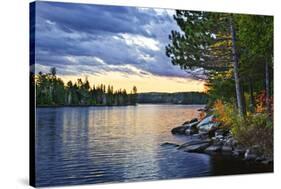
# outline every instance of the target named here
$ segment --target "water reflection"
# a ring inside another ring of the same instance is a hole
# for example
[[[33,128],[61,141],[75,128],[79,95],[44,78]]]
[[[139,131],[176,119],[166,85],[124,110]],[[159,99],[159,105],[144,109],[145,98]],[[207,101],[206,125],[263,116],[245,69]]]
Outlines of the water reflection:
[[[171,136],[170,132],[171,128],[189,119],[196,117],[198,113],[196,110],[201,106],[173,105],[140,105],[138,106],[116,107],[76,107],[54,108],[38,108],[36,119],[36,170],[37,178],[36,182],[40,186],[94,183],[109,182],[114,182],[180,178],[211,175],[215,168],[214,167],[217,161],[207,155],[201,154],[188,154],[172,148],[164,148],[159,145],[165,141],[175,142],[184,141],[184,138]]]

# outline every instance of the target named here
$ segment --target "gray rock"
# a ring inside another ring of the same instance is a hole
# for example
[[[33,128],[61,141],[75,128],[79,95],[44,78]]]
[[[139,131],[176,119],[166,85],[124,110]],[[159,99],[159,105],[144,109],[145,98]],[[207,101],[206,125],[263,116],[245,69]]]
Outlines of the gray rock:
[[[222,129],[219,129],[215,131],[215,137],[219,136],[223,136],[221,137],[225,136],[226,132],[226,131]]]
[[[220,145],[212,145],[208,147],[205,149],[205,152],[209,153],[220,152],[222,148],[222,146]]]
[[[236,146],[238,142],[234,139],[231,137],[227,139],[225,143],[226,143],[226,145],[232,146]]]
[[[165,142],[161,144],[161,146],[165,146],[178,147],[180,145],[178,144],[167,142]]]
[[[183,149],[189,146],[196,145],[205,144],[209,144],[207,145],[211,144],[211,140],[207,140],[195,139],[191,139],[191,140],[179,146],[178,149]]]
[[[191,119],[189,123],[199,122],[198,121],[198,119],[196,118],[192,119]]]
[[[172,134],[185,134],[186,127],[184,126],[178,126],[180,127],[176,127],[171,130]]]
[[[191,123],[198,122],[198,119],[196,118],[194,118],[189,121],[184,122],[183,125],[190,124]]]
[[[214,117],[214,115],[211,115],[206,117],[201,121],[200,122],[198,125],[198,127],[200,127],[207,124],[211,123]]]
[[[258,156],[255,160],[255,161],[260,162],[265,161],[267,159],[263,156]]]
[[[223,145],[222,148],[222,152],[224,153],[228,153],[232,152],[232,147],[227,145]]]
[[[223,140],[224,138],[224,136],[222,135],[218,135],[214,137],[216,138],[215,139],[219,141]]]
[[[233,151],[233,155],[237,157],[239,157],[244,156],[245,152],[245,149],[241,148],[235,148]]]
[[[273,163],[273,159],[271,158],[267,158],[264,160],[260,162],[264,164],[269,164]]]
[[[184,151],[189,152],[202,152],[211,144],[207,143],[201,143],[203,144],[198,144],[187,146],[181,149]]]
[[[185,134],[190,135],[199,133],[198,132],[198,128],[195,126],[199,123],[198,122],[194,122],[186,125],[183,125],[186,127]]]
[[[208,123],[210,124],[206,124],[199,127],[197,126],[199,130],[199,133],[208,133],[209,136],[214,136],[214,133],[217,128],[218,128],[218,124],[216,123]]]
[[[257,154],[254,153],[253,150],[249,149],[247,149],[244,155],[244,160],[255,160],[257,158]]]

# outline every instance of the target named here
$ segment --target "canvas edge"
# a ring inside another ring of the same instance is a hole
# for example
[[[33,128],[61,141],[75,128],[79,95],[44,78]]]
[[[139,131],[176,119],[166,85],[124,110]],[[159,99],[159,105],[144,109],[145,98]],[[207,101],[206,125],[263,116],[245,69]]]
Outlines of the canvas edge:
[[[31,2],[29,5],[29,30],[30,34],[29,39],[29,68],[30,66],[29,75],[29,126],[29,185],[35,187],[36,185],[36,176],[35,155],[35,93],[34,80],[35,51],[35,19],[36,9],[35,2]]]

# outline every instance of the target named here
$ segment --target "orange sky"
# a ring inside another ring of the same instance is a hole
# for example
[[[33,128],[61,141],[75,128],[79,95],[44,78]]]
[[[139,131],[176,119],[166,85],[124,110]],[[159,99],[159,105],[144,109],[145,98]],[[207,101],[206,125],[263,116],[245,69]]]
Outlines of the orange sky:
[[[139,75],[122,75],[122,73],[116,72],[107,72],[106,74],[100,75],[83,75],[79,77],[77,76],[60,76],[64,81],[65,83],[70,80],[75,81],[79,78],[85,79],[87,77],[91,85],[95,84],[96,85],[100,84],[113,85],[114,89],[120,89],[118,88],[126,89],[129,93],[135,84],[137,88],[139,93],[142,92],[173,92],[196,91],[204,91],[204,83],[205,82],[187,78],[171,77],[167,77],[151,75],[137,76]]]

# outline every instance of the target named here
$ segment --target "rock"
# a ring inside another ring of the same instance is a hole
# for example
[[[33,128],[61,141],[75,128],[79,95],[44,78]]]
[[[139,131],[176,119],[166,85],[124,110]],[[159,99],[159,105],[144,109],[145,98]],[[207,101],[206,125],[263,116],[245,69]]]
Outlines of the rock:
[[[201,121],[200,122],[197,126],[198,126],[198,128],[204,125],[211,123],[214,117],[214,115],[211,115],[206,117]]]
[[[209,153],[220,152],[222,148],[222,146],[220,145],[212,145],[208,147],[205,149],[205,152]]]
[[[199,126],[201,127],[197,126],[199,130],[199,134],[201,131],[201,133],[206,132],[211,136],[213,136],[215,131],[216,130],[218,125],[216,124],[218,123],[210,123],[208,124],[203,125]]]
[[[254,160],[257,162],[261,162],[266,160],[267,159],[263,156],[259,156]]]
[[[185,134],[190,135],[199,133],[198,132],[198,128],[196,127],[198,123],[199,122],[195,122],[185,125],[184,126],[186,127]]]
[[[221,135],[217,135],[216,137],[215,135],[215,139],[219,141],[223,140],[224,138],[225,137]]]
[[[209,111],[209,107],[205,106],[204,108],[196,109],[198,110],[196,111],[207,112]]]
[[[255,160],[257,158],[257,154],[254,153],[253,150],[249,149],[247,149],[244,155],[244,160]]]
[[[199,130],[199,134],[198,134],[200,139],[205,140],[209,138],[209,133],[208,132],[204,132]]]
[[[187,146],[181,149],[184,151],[189,152],[202,152],[211,144],[207,143],[200,143],[202,144],[198,144]]]
[[[224,153],[228,153],[232,152],[232,147],[228,145],[223,145],[222,148],[222,152]]]
[[[161,144],[161,146],[165,146],[178,147],[180,145],[178,144],[167,142],[165,142]]]
[[[215,137],[220,136],[224,137],[225,136],[230,132],[227,130],[221,129],[219,129],[215,131]]]
[[[198,119],[196,118],[194,118],[189,121],[184,122],[183,125],[186,125],[191,123],[198,122]]]
[[[178,126],[180,127],[176,127],[171,130],[172,134],[185,134],[186,127],[184,126]]]
[[[232,138],[228,138],[225,143],[227,145],[232,146],[234,146],[232,147],[237,146],[238,142],[237,140],[236,140],[231,137]]]
[[[198,119],[196,118],[192,118],[194,119],[191,119],[189,123],[199,122],[198,121]]]
[[[235,148],[233,151],[233,155],[237,157],[239,157],[244,156],[245,152],[245,149],[241,148]]]
[[[272,164],[273,163],[273,159],[271,158],[267,158],[264,160],[260,162],[267,165],[269,164]]]
[[[207,144],[209,145],[211,142],[211,140],[205,140],[197,139],[193,139],[179,146],[178,149],[182,149],[186,147],[194,145]]]

